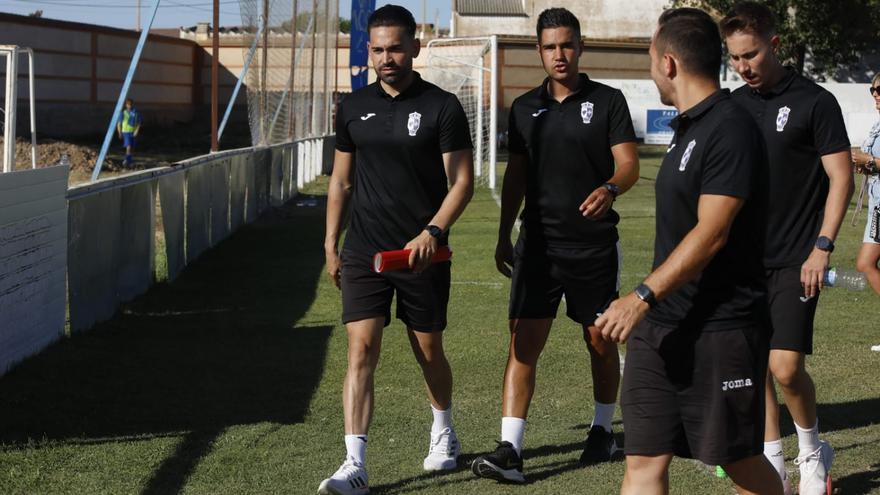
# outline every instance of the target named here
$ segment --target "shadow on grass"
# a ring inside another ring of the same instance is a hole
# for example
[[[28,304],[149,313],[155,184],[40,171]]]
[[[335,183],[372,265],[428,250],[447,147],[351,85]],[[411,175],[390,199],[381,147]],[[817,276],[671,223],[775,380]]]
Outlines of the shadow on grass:
[[[834,489],[836,493],[851,495],[862,495],[876,492],[880,487],[880,464],[873,464],[868,471],[854,473],[834,481]]]
[[[818,415],[820,433],[853,429],[873,425],[880,423],[880,398],[871,398],[838,403],[818,403],[817,417]],[[793,421],[785,405],[780,404],[780,428],[783,436],[795,434]]]
[[[182,436],[173,453],[156,468],[143,493],[178,493],[203,457],[209,454],[217,437],[229,426],[265,422],[288,424],[302,422],[321,376],[332,326],[296,327],[313,301],[323,265],[323,207],[297,208],[291,204],[271,211],[253,225],[244,228],[189,266],[174,283],[160,284],[122,309],[113,319],[63,341],[22,364],[0,380],[0,442],[7,448],[40,448],[30,440],[78,443],[124,442],[166,436]]]

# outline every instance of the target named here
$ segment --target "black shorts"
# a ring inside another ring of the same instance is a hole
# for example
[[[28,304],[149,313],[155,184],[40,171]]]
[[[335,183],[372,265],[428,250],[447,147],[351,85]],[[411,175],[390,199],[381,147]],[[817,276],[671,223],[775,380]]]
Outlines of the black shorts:
[[[642,321],[634,330],[627,342],[621,397],[621,407],[625,432],[625,454],[630,455],[658,455],[671,453],[681,457],[694,458],[711,465],[723,465],[763,453],[765,385],[768,348],[766,332],[756,327],[735,330],[713,331],[673,330]]]
[[[435,332],[444,330],[447,324],[447,307],[449,298],[451,262],[434,264],[418,275],[409,270],[394,271],[378,274],[373,269],[372,256],[344,249],[341,254],[342,267],[341,284],[343,309],[342,320],[346,323],[381,316],[385,316],[385,326],[390,325],[392,297],[397,293],[397,307],[396,316],[413,330],[424,332]]]
[[[603,312],[618,296],[620,255],[618,243],[595,247],[577,248],[539,246],[533,247],[521,240],[516,243],[509,307],[509,318],[555,318],[562,296],[566,297],[567,315],[573,320],[585,326],[592,326],[599,313]]]
[[[795,351],[807,354],[812,354],[813,325],[818,301],[818,296],[805,301],[803,288],[800,281],[801,266],[780,268],[766,270],[771,332],[770,348]]]

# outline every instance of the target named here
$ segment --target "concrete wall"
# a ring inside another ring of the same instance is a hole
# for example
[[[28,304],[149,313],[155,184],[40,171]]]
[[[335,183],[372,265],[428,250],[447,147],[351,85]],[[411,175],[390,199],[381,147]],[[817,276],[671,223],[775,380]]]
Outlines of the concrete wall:
[[[101,134],[106,130],[139,36],[138,32],[79,23],[59,21],[0,13],[0,44],[12,44],[35,49],[36,102],[38,134],[63,136]],[[201,50],[195,42],[150,34],[129,94],[134,99],[149,125],[170,125],[176,121],[191,121],[195,111],[194,103],[201,99],[200,75],[194,68],[202,57]],[[27,98],[27,67],[23,56],[19,68],[19,99]],[[27,119],[18,118],[19,127],[27,128]],[[20,112],[28,107],[24,102],[19,105]]]

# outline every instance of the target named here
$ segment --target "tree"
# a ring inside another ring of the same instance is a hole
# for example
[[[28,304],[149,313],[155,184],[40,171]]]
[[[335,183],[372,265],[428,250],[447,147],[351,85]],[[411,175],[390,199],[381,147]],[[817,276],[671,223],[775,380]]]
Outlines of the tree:
[[[809,50],[813,65],[810,69],[815,75],[833,72],[840,68],[851,67],[858,59],[861,52],[877,46],[880,21],[880,0],[765,0],[764,2],[777,17],[779,34],[781,39],[780,54],[782,60],[794,66],[798,72],[803,74],[806,56]],[[672,7],[689,6],[703,8],[719,19],[733,6],[736,0],[672,0]]]
[[[297,31],[300,33],[306,33],[309,29],[309,24],[312,16],[311,12],[303,12],[297,15],[296,20]],[[351,22],[349,19],[339,18],[339,30],[343,33],[349,33],[351,29]],[[284,31],[290,32],[290,20],[282,22],[281,27]],[[318,22],[320,22],[319,18]]]

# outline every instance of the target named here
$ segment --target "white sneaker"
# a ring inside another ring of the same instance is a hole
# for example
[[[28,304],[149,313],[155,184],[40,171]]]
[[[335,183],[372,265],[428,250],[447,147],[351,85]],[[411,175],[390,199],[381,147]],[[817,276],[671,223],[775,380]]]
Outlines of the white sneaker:
[[[340,467],[330,478],[323,480],[319,486],[318,491],[318,495],[365,495],[369,493],[368,479],[367,472],[363,464],[357,463],[347,458]]]
[[[871,351],[876,352],[880,352],[880,345],[874,345],[871,347]]]
[[[425,471],[437,471],[450,470],[457,467],[457,459],[460,453],[460,444],[454,431],[450,428],[445,428],[436,435],[432,433],[428,454],[423,463],[423,467]]]
[[[831,489],[832,485],[830,471],[833,460],[833,450],[829,444],[824,441],[820,441],[820,446],[814,451],[806,455],[797,457],[793,463],[799,466],[800,472],[799,495],[831,495],[832,491]]]

